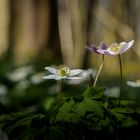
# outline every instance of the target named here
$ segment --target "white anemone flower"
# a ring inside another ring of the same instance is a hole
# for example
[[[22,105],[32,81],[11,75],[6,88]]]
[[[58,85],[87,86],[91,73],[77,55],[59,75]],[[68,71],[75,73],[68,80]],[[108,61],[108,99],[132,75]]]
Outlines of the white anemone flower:
[[[33,74],[30,80],[31,80],[31,83],[35,84],[39,84],[43,82],[44,80],[41,78],[40,77],[44,76],[44,73],[42,72],[38,72],[40,73],[36,73],[34,76]]]
[[[120,95],[120,91],[119,87],[113,87],[111,88],[107,88],[104,94],[105,96],[112,97],[119,97]]]
[[[32,74],[34,71],[34,70],[32,66],[24,66],[26,67],[22,67],[18,68],[12,72],[7,74],[8,79],[9,79],[14,82],[18,82],[26,79],[28,75]]]
[[[42,77],[45,79],[53,79],[57,80],[66,79],[80,79],[82,78],[76,75],[78,75],[83,71],[80,69],[75,69],[71,70],[67,67],[64,65],[60,65],[60,66],[56,68],[52,67],[45,67],[45,69],[49,71],[51,73],[53,73],[47,76]]]
[[[139,80],[133,81],[127,81],[127,85],[133,87],[140,87],[140,78]]]

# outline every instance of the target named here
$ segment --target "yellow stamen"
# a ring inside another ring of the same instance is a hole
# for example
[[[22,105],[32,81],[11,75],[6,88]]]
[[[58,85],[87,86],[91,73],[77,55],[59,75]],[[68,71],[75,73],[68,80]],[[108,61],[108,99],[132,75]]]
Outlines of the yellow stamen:
[[[57,71],[58,75],[63,77],[64,76],[68,76],[70,73],[70,69],[64,65],[61,65],[59,66]]]
[[[118,50],[119,50],[121,46],[119,44],[115,43],[114,43],[107,49],[113,52],[118,52]]]

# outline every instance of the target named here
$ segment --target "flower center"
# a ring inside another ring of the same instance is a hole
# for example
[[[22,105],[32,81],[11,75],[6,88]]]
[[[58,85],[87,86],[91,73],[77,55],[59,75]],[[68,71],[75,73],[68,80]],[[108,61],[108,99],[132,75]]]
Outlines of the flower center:
[[[64,76],[68,76],[70,73],[70,69],[67,67],[63,65],[59,66],[59,67],[57,71],[58,75],[63,77]]]
[[[118,52],[118,50],[119,50],[121,46],[119,44],[115,43],[114,43],[107,49],[113,52]]]

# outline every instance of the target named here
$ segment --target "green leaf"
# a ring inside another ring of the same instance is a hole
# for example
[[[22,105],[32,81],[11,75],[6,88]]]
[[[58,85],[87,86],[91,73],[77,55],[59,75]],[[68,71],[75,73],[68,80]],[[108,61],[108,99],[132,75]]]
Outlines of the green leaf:
[[[113,108],[111,111],[115,117],[116,117],[118,121],[122,121],[123,122],[126,117],[135,112],[134,111],[134,110],[130,108],[127,107],[123,108],[115,107],[117,108]]]
[[[109,127],[110,125],[110,121],[108,117],[106,119],[100,120],[100,125],[103,127]]]
[[[17,120],[13,120],[13,125],[10,125],[8,129],[10,129],[7,131],[11,131],[16,128],[23,126],[28,127],[26,128],[30,127],[32,119],[33,120],[34,119],[38,119],[38,120],[44,117],[44,115],[36,114],[38,115],[32,115],[24,117],[18,120],[16,119]]]
[[[121,102],[121,106],[132,106],[136,105],[136,102],[131,100],[121,100],[120,104]]]
[[[64,103],[59,108],[59,110],[56,119],[58,120],[73,121],[77,121],[79,120],[87,114],[87,112],[91,112],[94,115],[100,117],[98,118],[103,118],[104,116],[104,109],[103,102],[96,100],[97,99],[102,99],[103,95],[103,90],[102,88],[98,88],[88,87],[86,91],[80,96],[75,96],[64,101]]]
[[[15,140],[33,140],[44,139],[44,134],[43,134],[45,130],[42,128],[43,129],[37,128],[27,128],[29,129],[25,129],[22,131],[23,132],[18,135],[20,136],[16,135],[14,139]]]
[[[113,112],[113,115],[116,117],[117,121],[123,121],[124,120],[126,116],[123,114],[115,112]]]
[[[50,131],[49,134],[50,132],[49,137],[49,139],[53,140],[57,139],[55,140],[62,139],[63,140],[64,138],[64,134],[62,130],[63,130],[63,127],[61,126],[52,126],[49,131]]]
[[[99,88],[98,86],[98,88],[94,87],[88,87],[84,93],[83,94],[84,98],[97,99],[102,99],[102,97],[104,96],[104,92],[103,94],[104,90],[103,88]]]
[[[57,122],[59,120],[68,120],[66,121],[72,120],[70,121],[75,120],[75,115],[76,115],[73,110],[73,108],[75,104],[74,100],[71,98],[70,99],[70,100],[65,101],[61,107],[59,108],[58,113],[56,118]]]
[[[111,111],[113,112],[125,114],[128,113],[133,113],[134,111],[134,110],[128,107],[122,108],[116,107],[118,108],[113,108]]]
[[[87,99],[84,99],[82,103],[81,101],[77,106],[77,107],[76,111],[79,116],[83,116],[87,113],[85,112],[90,112],[88,111],[93,112],[93,114],[99,116],[100,117],[104,117],[104,112],[102,103],[99,102],[99,101]]]
[[[137,122],[132,119],[131,117],[127,117],[127,118],[123,120],[122,127],[130,127],[138,124],[137,123]]]
[[[44,102],[44,106],[45,110],[46,110],[50,109],[55,101],[56,100],[52,97],[48,97]]]

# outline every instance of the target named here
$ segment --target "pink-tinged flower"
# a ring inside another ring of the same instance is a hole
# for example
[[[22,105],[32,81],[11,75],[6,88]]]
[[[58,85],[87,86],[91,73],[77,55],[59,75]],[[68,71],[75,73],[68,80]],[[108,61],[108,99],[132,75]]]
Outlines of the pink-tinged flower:
[[[83,71],[80,69],[75,69],[71,70],[67,67],[65,65],[61,65],[57,68],[49,67],[45,67],[45,69],[49,71],[51,73],[53,73],[47,76],[42,77],[45,79],[53,79],[57,80],[66,79],[80,79],[82,78],[76,75],[78,75]]]
[[[87,49],[98,54],[99,54],[101,53],[97,51],[102,50],[106,50],[107,48],[107,47],[106,43],[102,42],[101,42],[99,46],[100,47],[95,47],[97,46],[93,44],[88,47],[87,45],[86,47]]]
[[[114,43],[109,46],[109,47],[103,42],[100,44],[98,48],[94,45],[92,45],[89,47],[87,47],[90,51],[101,54],[108,55],[117,55],[122,54],[132,47],[134,43],[134,40],[131,41],[127,43],[126,42],[122,42],[118,44],[119,43]]]

